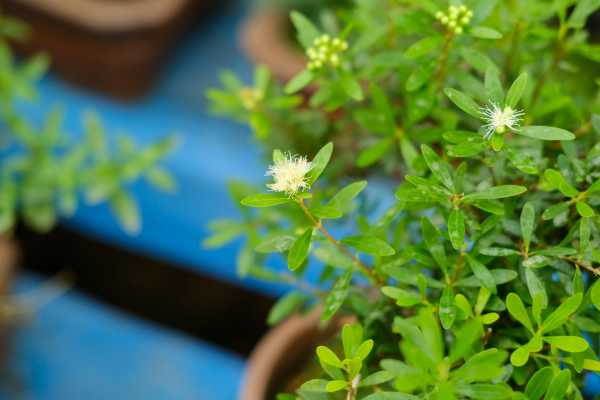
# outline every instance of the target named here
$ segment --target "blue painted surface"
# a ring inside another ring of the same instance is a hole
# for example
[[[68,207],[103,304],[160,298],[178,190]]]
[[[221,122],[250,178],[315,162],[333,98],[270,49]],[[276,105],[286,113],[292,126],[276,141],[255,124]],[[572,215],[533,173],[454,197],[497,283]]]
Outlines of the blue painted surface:
[[[0,382],[0,399],[86,400],[129,399],[163,400],[180,399],[215,400],[230,400],[235,399],[244,368],[244,361],[239,357],[220,348],[142,320],[96,302],[73,290],[39,309],[31,322],[14,332],[13,348],[9,356],[9,374],[3,373]],[[17,291],[24,292],[40,285],[40,278],[29,275],[20,279]],[[8,381],[21,390],[7,389]]]
[[[107,206],[82,207],[73,218],[65,222],[72,228],[108,243],[183,266],[205,274],[256,290],[275,295],[282,293],[285,287],[249,279],[240,281],[235,272],[235,259],[240,242],[219,250],[203,250],[199,243],[207,235],[206,224],[216,218],[235,218],[239,214],[227,192],[226,182],[234,178],[256,183],[264,178],[265,164],[257,144],[248,130],[234,122],[211,116],[206,110],[205,89],[218,85],[217,78],[219,71],[224,68],[231,69],[243,77],[251,76],[252,67],[242,55],[237,43],[237,32],[246,10],[236,2],[229,2],[219,14],[205,22],[182,43],[167,66],[159,83],[147,97],[135,104],[119,104],[71,86],[51,75],[40,83],[40,103],[22,106],[33,120],[39,121],[52,105],[59,105],[66,113],[65,125],[72,135],[76,136],[82,133],[81,117],[84,112],[94,110],[100,115],[111,136],[127,131],[139,144],[148,143],[172,132],[176,133],[180,143],[178,149],[166,160],[165,165],[174,175],[179,185],[178,193],[172,195],[157,192],[143,183],[135,184],[132,189],[138,200],[143,222],[143,231],[137,236],[129,236],[118,227]]]
[[[586,375],[585,382],[585,386],[583,392],[585,396],[591,397],[596,396],[600,394],[600,374],[594,373],[590,373]]]

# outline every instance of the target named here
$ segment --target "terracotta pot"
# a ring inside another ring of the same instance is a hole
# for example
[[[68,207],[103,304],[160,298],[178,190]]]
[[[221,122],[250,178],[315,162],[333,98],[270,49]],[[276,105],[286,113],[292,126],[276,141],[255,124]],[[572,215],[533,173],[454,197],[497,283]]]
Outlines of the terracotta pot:
[[[265,64],[277,79],[286,82],[304,69],[307,60],[303,52],[295,46],[289,34],[291,30],[288,16],[280,11],[269,9],[258,9],[246,19],[240,33],[240,40],[242,47],[250,59],[256,64]]]
[[[124,1],[74,0],[2,0],[2,12],[21,19],[32,28],[27,40],[15,42],[14,46],[19,53],[29,55],[43,51],[51,56],[52,68],[70,82],[93,89],[123,100],[133,99],[146,93],[154,82],[167,55],[178,39],[202,11],[217,2],[210,0],[146,0]]]
[[[283,381],[294,373],[299,371],[310,358],[317,345],[327,343],[341,328],[344,324],[354,321],[351,317],[340,318],[336,319],[325,327],[320,326],[321,311],[317,310],[305,316],[297,315],[290,318],[267,333],[255,348],[249,359],[239,400],[270,400],[274,398],[277,390],[281,389]]]
[[[0,298],[5,298],[9,295],[10,287],[15,271],[16,262],[18,254],[18,247],[10,235],[0,235]],[[8,327],[11,314],[11,309],[9,305],[0,303],[0,364],[4,362],[6,356],[8,351],[9,341],[9,331]]]

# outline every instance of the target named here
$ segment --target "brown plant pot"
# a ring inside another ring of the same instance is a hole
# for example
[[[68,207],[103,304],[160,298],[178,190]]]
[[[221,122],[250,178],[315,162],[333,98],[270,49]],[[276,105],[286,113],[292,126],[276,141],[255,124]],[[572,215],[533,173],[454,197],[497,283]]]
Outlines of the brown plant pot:
[[[283,82],[287,82],[298,73],[304,69],[307,60],[303,52],[293,44],[289,34],[290,30],[290,25],[288,16],[280,11],[273,9],[258,9],[248,17],[242,27],[240,34],[240,41],[243,49],[253,63],[267,66],[276,78]]]
[[[154,81],[170,49],[199,13],[215,2],[211,0],[126,0],[117,1],[89,0],[0,0],[2,12],[20,19],[30,26],[31,32],[27,40],[16,42],[15,47],[20,54],[29,55],[42,51],[50,54],[52,61],[52,68],[70,82],[125,100],[136,98],[146,93]]]
[[[283,387],[286,379],[290,378],[294,373],[298,373],[311,357],[317,345],[327,343],[341,328],[343,324],[353,321],[349,317],[336,319],[325,327],[320,326],[321,309],[304,316],[298,315],[292,317],[269,331],[256,346],[249,359],[239,400],[270,400],[274,398],[277,390]]]
[[[6,299],[10,292],[11,282],[13,281],[18,254],[18,248],[14,240],[9,234],[0,235],[0,299]],[[2,300],[0,300],[0,364],[4,363],[8,351],[10,331],[8,318],[10,318],[10,305],[2,304]]]

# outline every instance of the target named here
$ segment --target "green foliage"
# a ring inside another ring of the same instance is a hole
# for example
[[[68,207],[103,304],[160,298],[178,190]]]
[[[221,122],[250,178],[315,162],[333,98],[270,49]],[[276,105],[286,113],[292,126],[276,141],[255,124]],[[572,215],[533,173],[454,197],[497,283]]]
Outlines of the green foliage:
[[[335,348],[318,347],[317,354],[323,373],[301,386],[295,395],[302,400],[331,399],[371,400],[394,399],[580,399],[585,371],[600,372],[598,355],[600,339],[600,267],[598,206],[600,202],[600,57],[600,49],[584,28],[586,20],[600,5],[596,0],[548,2],[544,0],[460,2],[359,0],[336,19],[316,22],[297,13],[291,14],[301,45],[308,51],[323,34],[349,43],[337,65],[329,64],[317,70],[308,68],[286,85],[270,81],[256,108],[244,109],[239,84],[227,77],[224,90],[212,90],[213,104],[231,116],[251,123],[253,113],[264,113],[269,131],[254,131],[268,149],[280,148],[313,157],[310,171],[300,174],[293,164],[274,179],[292,186],[294,191],[269,193],[240,184],[233,197],[242,204],[243,222],[237,226],[229,222],[217,222],[208,244],[219,244],[245,234],[248,239],[240,255],[241,273],[289,283],[298,289],[277,304],[270,322],[280,321],[289,313],[312,306],[309,298],[323,303],[322,318],[325,322],[339,315],[353,315],[358,322],[341,330],[343,354]],[[380,214],[372,215],[366,197],[361,194],[368,183],[355,177],[357,172],[384,177],[396,201]],[[290,273],[272,273],[266,266],[266,253],[279,253],[289,261]],[[310,285],[303,280],[306,270],[321,268],[320,280]],[[284,153],[275,150],[274,161]]]
[[[9,47],[8,40],[24,40],[28,29],[18,21],[0,14],[0,117],[2,128],[4,150],[0,180],[0,233],[9,232],[20,217],[32,228],[42,232],[50,230],[61,217],[70,217],[76,212],[82,192],[86,203],[93,204],[107,202],[124,229],[132,235],[140,231],[141,223],[136,201],[126,189],[134,181],[142,179],[163,191],[171,191],[176,187],[173,178],[156,164],[174,147],[173,138],[168,138],[144,147],[138,146],[125,136],[119,137],[114,149],[109,149],[103,128],[98,118],[93,113],[84,117],[85,135],[76,140],[65,132],[62,126],[63,114],[59,109],[51,110],[40,128],[31,124],[24,113],[20,111],[19,103],[35,101],[37,97],[35,85],[45,72],[48,64],[47,58],[41,55],[22,61],[16,58]]]

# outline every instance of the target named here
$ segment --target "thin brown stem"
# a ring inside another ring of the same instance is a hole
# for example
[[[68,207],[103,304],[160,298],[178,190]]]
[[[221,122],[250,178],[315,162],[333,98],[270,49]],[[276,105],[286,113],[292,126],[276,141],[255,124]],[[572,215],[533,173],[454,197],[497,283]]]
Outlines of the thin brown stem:
[[[585,262],[584,261],[572,258],[572,257],[565,256],[560,258],[562,258],[562,259],[580,267],[588,271],[594,275],[596,276],[600,276],[600,268],[596,267],[593,267],[592,265]]]
[[[441,91],[443,88],[447,72],[447,67],[450,49],[452,41],[454,37],[454,33],[449,30],[447,34],[446,34],[441,56],[439,60],[439,69],[436,78],[437,85],[438,91]]]
[[[299,199],[297,202],[305,214],[311,221],[315,227],[324,235],[326,239],[334,245],[343,253],[348,256],[363,274],[376,285],[380,286],[385,283],[385,279],[378,274],[366,265],[344,245],[340,241],[336,240],[333,236],[323,225],[321,221],[314,216],[306,206],[303,199]]]

